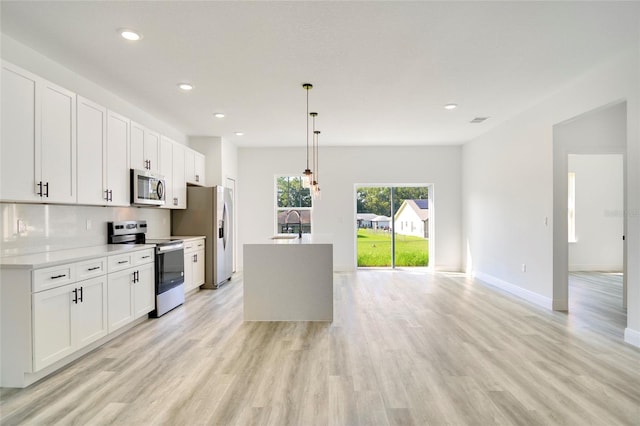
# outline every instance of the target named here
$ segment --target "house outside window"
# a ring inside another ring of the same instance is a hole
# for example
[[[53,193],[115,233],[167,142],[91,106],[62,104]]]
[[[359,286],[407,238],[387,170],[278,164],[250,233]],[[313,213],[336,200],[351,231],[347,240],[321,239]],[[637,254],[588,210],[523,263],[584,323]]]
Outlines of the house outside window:
[[[276,233],[280,234],[285,233],[292,233],[297,234],[301,230],[303,234],[310,234],[312,227],[311,219],[312,213],[312,197],[309,189],[302,186],[302,176],[276,176],[275,184],[276,202]]]

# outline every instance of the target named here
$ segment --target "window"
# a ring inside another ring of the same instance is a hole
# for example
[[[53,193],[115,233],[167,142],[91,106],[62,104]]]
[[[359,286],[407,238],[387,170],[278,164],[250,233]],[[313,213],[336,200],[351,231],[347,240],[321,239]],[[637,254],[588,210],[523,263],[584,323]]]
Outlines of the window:
[[[575,172],[569,172],[568,175],[568,242],[576,242],[576,229],[575,206]]]
[[[298,176],[277,176],[276,181],[276,233],[298,233],[302,230],[302,233],[311,234],[311,229],[312,196],[309,188],[303,188],[302,183],[302,177]]]

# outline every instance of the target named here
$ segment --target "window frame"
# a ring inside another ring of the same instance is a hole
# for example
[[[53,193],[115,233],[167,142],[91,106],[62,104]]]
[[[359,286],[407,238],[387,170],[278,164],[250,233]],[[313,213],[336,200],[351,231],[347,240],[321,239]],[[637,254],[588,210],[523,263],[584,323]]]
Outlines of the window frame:
[[[274,234],[281,234],[278,221],[279,213],[284,211],[295,210],[300,212],[309,211],[309,226],[308,232],[305,232],[304,227],[302,234],[307,234],[311,235],[313,231],[313,207],[314,201],[310,190],[309,188],[310,207],[297,207],[293,206],[289,207],[280,207],[278,204],[278,179],[287,177],[292,178],[299,178],[302,182],[302,176],[295,174],[276,174],[274,177],[274,224]]]

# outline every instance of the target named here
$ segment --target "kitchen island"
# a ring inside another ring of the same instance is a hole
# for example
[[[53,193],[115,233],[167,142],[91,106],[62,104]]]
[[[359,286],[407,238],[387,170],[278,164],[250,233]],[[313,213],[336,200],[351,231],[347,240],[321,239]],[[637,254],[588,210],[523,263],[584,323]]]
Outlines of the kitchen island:
[[[333,245],[328,238],[310,236],[305,234],[300,238],[296,235],[278,235],[263,242],[252,244],[244,244],[243,250],[244,262],[244,321],[333,321]]]

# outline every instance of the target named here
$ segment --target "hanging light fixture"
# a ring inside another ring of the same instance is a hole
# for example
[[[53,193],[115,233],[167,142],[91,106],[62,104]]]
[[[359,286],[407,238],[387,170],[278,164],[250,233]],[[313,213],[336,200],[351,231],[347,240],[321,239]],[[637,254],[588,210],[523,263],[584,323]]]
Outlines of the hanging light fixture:
[[[319,136],[321,132],[317,130],[314,130],[314,180],[312,185],[313,197],[317,200],[321,198],[321,194],[319,184]]]
[[[319,194],[318,177],[317,147],[318,136],[320,132],[316,130],[316,125],[315,121],[318,114],[317,112],[312,112],[308,115],[310,115],[312,119],[313,142],[312,143],[312,168],[313,166],[312,181],[310,186],[312,195],[316,200]]]
[[[309,166],[309,90],[313,88],[313,85],[309,83],[305,83],[301,86],[306,90],[306,154],[306,168],[303,173],[302,182],[302,186],[305,188],[310,188],[312,181],[312,172]]]

